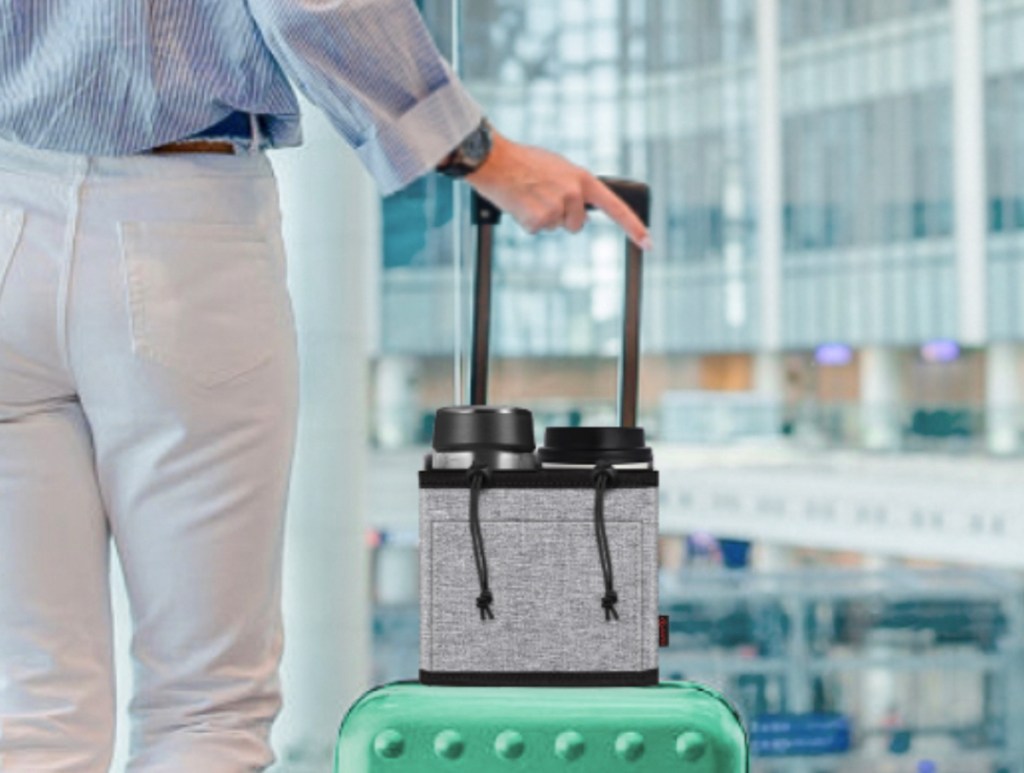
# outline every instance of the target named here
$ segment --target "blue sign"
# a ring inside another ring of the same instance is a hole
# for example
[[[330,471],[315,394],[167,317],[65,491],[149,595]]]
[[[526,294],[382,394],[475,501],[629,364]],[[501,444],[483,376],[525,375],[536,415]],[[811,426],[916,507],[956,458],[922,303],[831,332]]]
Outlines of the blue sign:
[[[849,751],[851,745],[852,731],[850,719],[840,714],[764,714],[753,719],[750,726],[751,751],[754,756],[767,757],[790,756],[807,756],[843,753]]]

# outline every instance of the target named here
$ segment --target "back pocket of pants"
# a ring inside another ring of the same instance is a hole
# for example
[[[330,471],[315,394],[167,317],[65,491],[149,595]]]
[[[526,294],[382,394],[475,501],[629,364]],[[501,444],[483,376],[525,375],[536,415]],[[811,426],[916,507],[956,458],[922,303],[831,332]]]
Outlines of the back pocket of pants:
[[[24,211],[19,208],[0,205],[0,298],[2,298],[7,275],[18,243],[21,236],[24,219]]]
[[[206,386],[221,384],[259,367],[271,357],[284,320],[282,312],[285,296],[283,268],[275,259],[275,247],[258,225],[123,222],[120,228],[134,352],[175,370]]]

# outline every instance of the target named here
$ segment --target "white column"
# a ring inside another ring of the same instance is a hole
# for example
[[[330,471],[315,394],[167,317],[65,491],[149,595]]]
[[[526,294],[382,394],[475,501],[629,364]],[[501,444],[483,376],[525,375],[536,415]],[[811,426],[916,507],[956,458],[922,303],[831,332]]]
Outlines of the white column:
[[[754,387],[756,392],[767,400],[777,401],[781,404],[785,397],[786,381],[785,361],[782,353],[762,351],[755,355],[754,364]]]
[[[862,442],[865,449],[876,451],[896,450],[900,443],[900,405],[902,396],[898,351],[890,347],[868,347],[860,352],[861,421]]]
[[[761,332],[760,348],[767,352],[777,352],[782,346],[781,312],[782,260],[783,246],[782,221],[782,121],[779,89],[780,85],[778,0],[757,0],[758,88],[758,162],[759,166],[758,243],[760,272]]]
[[[986,401],[987,443],[989,451],[994,454],[1007,455],[1019,452],[1022,447],[1022,436],[1021,416],[1024,411],[1024,381],[1021,374],[1021,348],[1013,343],[1000,342],[989,344],[986,353]]]
[[[370,262],[380,260],[379,229],[379,200],[373,186],[348,146],[336,135],[320,112],[305,104],[305,147],[273,154],[281,188],[285,235],[289,256],[289,277],[299,328],[302,384],[299,435],[287,529],[284,600],[286,643],[283,669],[284,709],[273,734],[282,772],[317,773],[330,769],[337,728],[349,704],[369,685],[370,664],[368,567],[365,536],[367,344],[365,273]]]
[[[779,543],[769,543],[762,541],[757,541],[753,548],[752,568],[759,574],[782,573],[794,570],[793,549],[787,545]]]
[[[410,445],[413,439],[412,433],[418,425],[419,406],[416,394],[417,363],[414,358],[398,356],[381,356],[376,365],[376,379],[375,432],[378,443],[382,448],[397,448]]]
[[[972,345],[984,344],[987,333],[987,260],[986,243],[987,231],[986,204],[987,200],[985,143],[984,78],[982,52],[982,14],[979,0],[951,0],[951,16],[953,51],[953,124],[955,213],[955,244],[957,259],[959,333],[961,342]]]
[[[754,390],[757,396],[757,409],[764,424],[758,422],[758,426],[771,427],[773,434],[781,436],[784,430],[784,425],[789,417],[786,408],[787,404],[785,363],[783,355],[776,351],[761,351],[755,355],[754,366]]]
[[[388,545],[377,551],[374,571],[376,587],[376,601],[381,604],[396,605],[400,604],[415,605],[419,597],[419,553],[417,545],[412,540],[404,541]]]

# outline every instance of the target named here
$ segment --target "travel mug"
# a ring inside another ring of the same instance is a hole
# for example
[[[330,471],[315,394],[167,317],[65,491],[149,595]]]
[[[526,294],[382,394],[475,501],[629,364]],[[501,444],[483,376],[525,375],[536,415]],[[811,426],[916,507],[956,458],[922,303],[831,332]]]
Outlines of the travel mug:
[[[537,468],[532,414],[529,410],[508,406],[474,406],[441,407],[436,413],[431,454],[427,457],[426,468],[432,470],[483,468],[491,470],[531,470]]]
[[[615,427],[550,427],[545,430],[545,443],[538,451],[538,460],[544,468],[566,468],[611,467],[623,469],[653,469],[653,454],[651,448],[646,445],[644,428],[640,427]]]

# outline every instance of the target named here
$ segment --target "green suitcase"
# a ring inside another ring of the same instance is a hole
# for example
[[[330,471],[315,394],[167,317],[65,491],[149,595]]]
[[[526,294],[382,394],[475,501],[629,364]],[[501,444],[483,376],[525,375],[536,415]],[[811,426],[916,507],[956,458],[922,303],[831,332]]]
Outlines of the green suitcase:
[[[441,687],[409,682],[384,686],[368,692],[352,707],[342,724],[335,757],[335,773],[440,773],[459,770],[473,773],[583,771],[587,773],[676,773],[749,773],[748,741],[735,710],[717,693],[692,683],[666,682],[656,686],[600,688]]]

